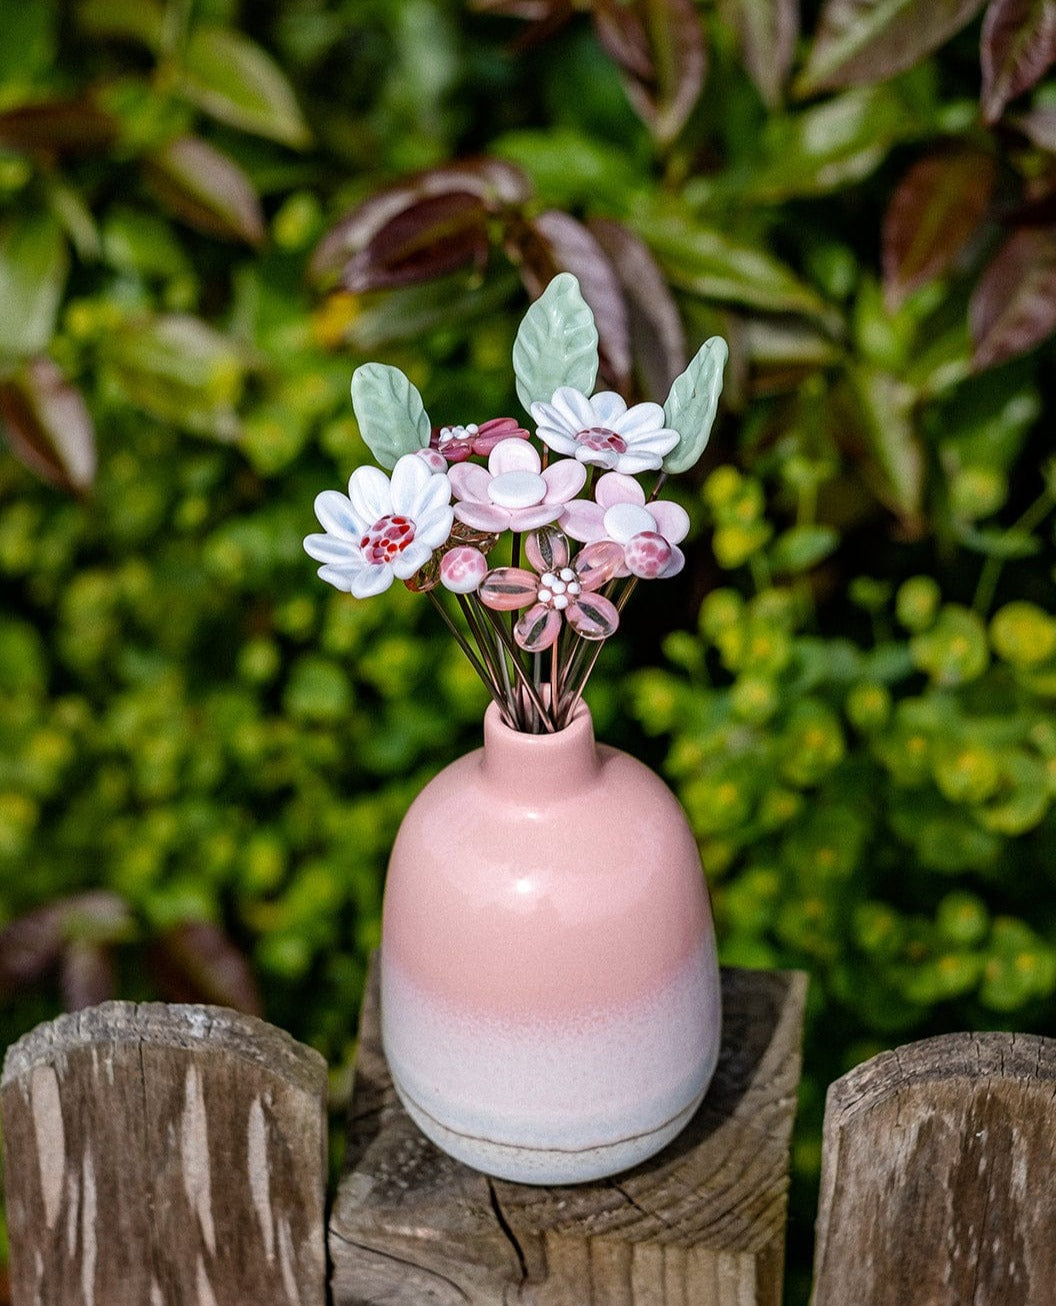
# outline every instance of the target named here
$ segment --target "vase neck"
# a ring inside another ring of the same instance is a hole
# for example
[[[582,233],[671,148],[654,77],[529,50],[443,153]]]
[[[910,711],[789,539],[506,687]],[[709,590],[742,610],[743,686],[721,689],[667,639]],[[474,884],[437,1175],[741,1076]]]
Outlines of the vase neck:
[[[590,713],[585,704],[580,704],[571,722],[562,730],[554,733],[532,734],[514,730],[505,724],[496,705],[490,704],[485,714],[483,771],[487,782],[512,794],[522,793],[542,797],[567,795],[590,785],[596,777],[600,768]]]

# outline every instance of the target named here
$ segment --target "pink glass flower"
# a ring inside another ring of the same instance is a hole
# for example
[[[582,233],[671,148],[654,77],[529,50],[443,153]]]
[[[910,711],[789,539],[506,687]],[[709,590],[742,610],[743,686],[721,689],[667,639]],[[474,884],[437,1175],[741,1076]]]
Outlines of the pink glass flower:
[[[561,527],[571,538],[590,544],[602,540],[613,541],[621,546],[623,557],[617,575],[633,574],[643,579],[666,578],[681,572],[685,562],[684,554],[677,546],[686,536],[690,524],[688,514],[680,505],[670,501],[646,502],[644,491],[635,479],[617,472],[608,472],[599,479],[595,488],[595,502],[578,500],[569,504],[560,520]]]
[[[556,642],[564,620],[584,639],[602,641],[617,629],[619,618],[615,605],[597,591],[613,577],[624,559],[621,547],[608,540],[585,546],[571,562],[568,541],[560,531],[550,528],[527,536],[524,551],[536,572],[517,567],[500,567],[488,573],[479,586],[478,594],[483,604],[500,611],[528,609],[515,625],[513,638],[526,652],[541,652]]]
[[[640,403],[630,408],[615,392],[601,392],[589,398],[573,387],[565,386],[555,392],[551,403],[536,402],[530,406],[539,439],[556,452],[574,457],[579,461],[629,474],[661,468],[663,457],[679,442],[678,432],[666,427],[664,409],[656,403]]]
[[[487,457],[499,442],[506,439],[529,439],[529,433],[512,418],[504,417],[490,420],[482,424],[456,425],[433,429],[430,441],[430,448],[440,453],[448,463],[462,462],[474,455]]]
[[[567,504],[582,488],[586,478],[586,466],[572,459],[559,459],[544,470],[537,449],[518,438],[500,441],[491,451],[486,468],[478,464],[458,463],[447,473],[456,498],[455,513],[458,520],[476,529],[493,532],[509,529],[518,532],[533,530],[558,520]]]
[[[445,553],[441,559],[439,575],[441,584],[450,591],[457,594],[464,594],[476,591],[487,572],[487,562],[484,554],[478,549],[471,546],[458,546]]]
[[[448,538],[452,530],[451,488],[446,475],[433,474],[415,454],[406,454],[397,461],[390,480],[379,467],[362,466],[353,471],[346,496],[335,490],[322,491],[315,499],[315,512],[326,533],[309,535],[303,543],[307,553],[322,564],[317,574],[329,583],[360,598],[383,592],[390,587],[395,577],[407,581],[427,563]]]

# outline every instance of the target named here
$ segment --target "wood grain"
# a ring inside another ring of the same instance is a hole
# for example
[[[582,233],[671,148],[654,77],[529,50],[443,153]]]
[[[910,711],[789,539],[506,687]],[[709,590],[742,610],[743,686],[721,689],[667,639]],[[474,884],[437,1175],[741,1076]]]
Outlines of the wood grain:
[[[685,1132],[652,1161],[607,1181],[565,1188],[534,1188],[488,1178],[445,1156],[418,1131],[397,1101],[381,1049],[376,976],[371,979],[362,1019],[345,1163],[331,1217],[329,1238],[334,1306],[447,1306],[448,1302],[487,1306],[515,1302],[523,1306],[776,1306],[781,1298],[789,1142],[800,1070],[800,1040],[806,981],[802,974],[729,970],[723,972],[723,1043],[718,1070],[706,1100]]]
[[[875,1057],[834,1083],[827,1094],[813,1306],[907,1306],[1053,1306],[1056,1294],[1056,1041],[1027,1035],[986,1033],[942,1035]]]
[[[325,1300],[326,1065],[320,1056],[262,1021],[221,1008],[113,1002],[42,1025],[8,1050],[0,1084],[5,1150],[5,1187],[11,1239],[12,1306],[322,1306]]]

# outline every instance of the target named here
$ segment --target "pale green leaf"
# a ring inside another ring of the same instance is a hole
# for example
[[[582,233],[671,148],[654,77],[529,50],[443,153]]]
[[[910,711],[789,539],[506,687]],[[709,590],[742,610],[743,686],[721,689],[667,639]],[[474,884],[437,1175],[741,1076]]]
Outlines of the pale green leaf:
[[[685,371],[675,379],[664,405],[666,427],[679,432],[679,442],[663,461],[665,472],[676,474],[683,472],[695,465],[707,444],[715,417],[722,386],[723,370],[728,357],[728,346],[721,337],[712,337],[704,343]]]
[[[0,227],[0,354],[24,356],[45,352],[55,330],[56,318],[69,267],[69,255],[65,236],[58,221],[50,215],[25,215],[10,220]]]
[[[591,393],[596,379],[599,363],[597,330],[592,312],[582,297],[578,281],[571,273],[562,273],[551,281],[542,295],[529,309],[520,325],[513,348],[513,362],[518,396],[527,411],[534,402],[550,402],[555,392],[563,386],[570,386],[587,395]]]
[[[419,391],[398,368],[378,363],[367,363],[356,369],[351,382],[352,403],[362,436],[378,463],[390,471],[401,456],[427,447],[430,439],[430,423]]]
[[[303,147],[310,141],[310,132],[302,116],[290,84],[278,66],[261,47],[241,34],[224,27],[199,27],[192,36],[186,52],[181,88],[183,95],[222,123],[295,147]]]

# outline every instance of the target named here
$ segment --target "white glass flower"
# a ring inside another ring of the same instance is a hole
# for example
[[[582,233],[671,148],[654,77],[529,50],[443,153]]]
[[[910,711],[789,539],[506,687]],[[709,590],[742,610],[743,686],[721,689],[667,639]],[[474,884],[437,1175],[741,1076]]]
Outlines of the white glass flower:
[[[551,403],[534,402],[530,408],[540,440],[556,452],[574,457],[582,462],[629,474],[660,468],[664,457],[679,441],[679,433],[666,427],[663,407],[655,403],[640,403],[629,408],[621,397],[613,392],[601,392],[589,398],[573,387],[565,386],[556,391]]]
[[[497,443],[489,454],[487,467],[462,461],[449,469],[448,476],[458,502],[453,509],[458,520],[477,530],[500,532],[508,529],[518,532],[530,531],[557,520],[567,504],[582,488],[586,479],[586,469],[581,462],[570,459],[556,460],[543,470],[539,453],[524,438],[510,438]]]
[[[312,534],[303,541],[306,553],[323,564],[317,572],[321,579],[360,598],[384,592],[396,578],[407,580],[417,572],[447,540],[452,529],[451,486],[446,474],[432,472],[418,454],[406,454],[397,461],[390,480],[377,466],[361,466],[351,474],[348,497],[335,490],[322,491],[315,499],[315,513],[326,534]]]

